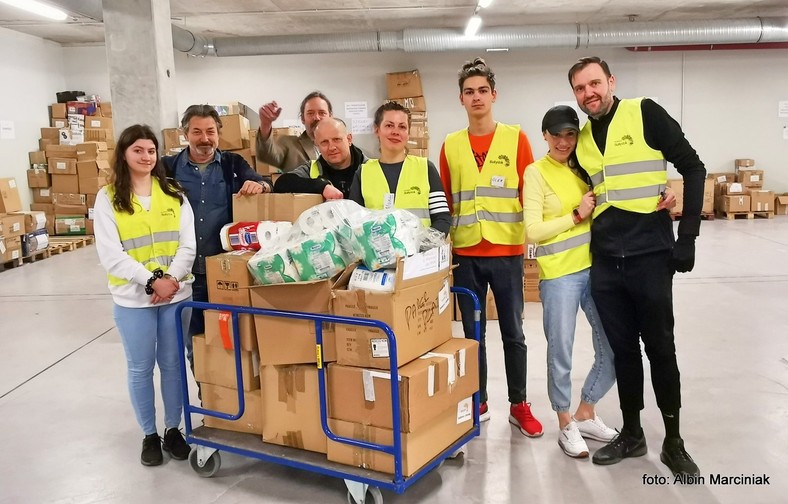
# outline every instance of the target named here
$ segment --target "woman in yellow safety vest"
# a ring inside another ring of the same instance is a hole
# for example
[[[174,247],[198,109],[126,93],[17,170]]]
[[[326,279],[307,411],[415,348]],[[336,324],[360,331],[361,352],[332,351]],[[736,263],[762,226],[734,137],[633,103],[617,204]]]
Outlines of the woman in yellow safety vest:
[[[427,158],[408,154],[408,145],[410,138],[411,115],[409,110],[396,102],[388,102],[377,108],[374,118],[374,132],[380,142],[380,158],[368,160],[356,171],[349,198],[370,209],[406,209],[418,216],[425,227],[432,227],[447,235],[451,222],[451,217],[437,168]]]
[[[525,199],[524,203],[526,231],[529,240],[537,243],[536,258],[540,268],[540,291],[543,308],[543,324],[547,342],[548,393],[552,408],[557,414],[560,429],[558,443],[569,457],[584,458],[590,454],[584,437],[608,443],[617,433],[614,429],[607,427],[595,413],[594,405],[608,392],[615,382],[613,356],[590,294],[589,274],[591,265],[590,242],[591,215],[595,206],[594,194],[589,187],[588,177],[573,157],[579,130],[579,119],[573,108],[566,106],[555,106],[548,111],[542,120],[542,131],[549,148],[547,155],[531,164],[525,172]],[[574,415],[570,415],[572,352],[578,308],[583,308],[591,328],[595,358],[582,389],[580,404]]]
[[[191,450],[178,429],[182,416],[182,390],[180,363],[183,359],[183,350],[178,344],[176,332],[176,310],[180,304],[192,299],[191,270],[196,253],[196,245],[193,212],[178,183],[167,178],[158,154],[158,142],[153,131],[146,125],[134,125],[123,131],[117,142],[110,184],[99,191],[94,208],[94,222],[97,250],[101,264],[107,271],[109,289],[114,302],[113,315],[126,354],[128,369],[128,386],[136,418],[145,436],[142,444],[141,463],[147,466],[160,465],[163,459],[162,448],[175,459],[185,460]],[[159,438],[156,425],[155,399],[153,373],[155,362],[159,365],[162,398],[165,412],[165,431],[163,439]],[[182,313],[183,333],[187,335],[191,309],[186,307]]]

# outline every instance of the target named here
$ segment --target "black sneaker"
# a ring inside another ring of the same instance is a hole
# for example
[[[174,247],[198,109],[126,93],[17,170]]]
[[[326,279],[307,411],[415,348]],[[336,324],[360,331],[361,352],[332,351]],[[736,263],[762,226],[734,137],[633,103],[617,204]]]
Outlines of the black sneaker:
[[[170,453],[171,457],[177,460],[183,460],[187,459],[191,450],[190,446],[186,443],[184,438],[178,428],[169,428],[165,433],[162,444],[164,450]]]
[[[678,475],[693,476],[699,475],[699,469],[691,457],[684,448],[684,441],[680,438],[666,438],[663,443],[660,459],[672,472],[674,476]]]
[[[594,453],[592,460],[594,464],[603,465],[610,465],[618,463],[624,458],[644,456],[647,452],[647,448],[645,436],[642,432],[640,438],[636,437],[624,430],[622,430],[612,441]]]
[[[146,435],[143,440],[141,458],[141,463],[146,466],[153,466],[160,465],[163,461],[161,440],[156,432],[155,434]]]

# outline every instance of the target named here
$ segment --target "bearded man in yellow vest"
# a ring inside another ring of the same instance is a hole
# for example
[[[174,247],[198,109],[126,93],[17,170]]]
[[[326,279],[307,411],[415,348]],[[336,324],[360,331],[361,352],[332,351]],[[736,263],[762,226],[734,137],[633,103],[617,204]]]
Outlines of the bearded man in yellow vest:
[[[699,475],[698,467],[686,451],[679,429],[680,381],[674,345],[674,319],[672,301],[672,281],[674,273],[691,271],[694,265],[696,237],[699,232],[706,168],[685,137],[678,123],[661,107],[651,100],[642,98],[620,100],[614,96],[616,81],[606,62],[596,57],[581,58],[570,68],[568,76],[579,107],[590,116],[580,133],[576,152],[579,163],[589,174],[596,200],[591,229],[591,292],[614,355],[623,427],[618,436],[594,454],[593,463],[605,465],[618,463],[624,458],[645,455],[647,448],[639,414],[643,407],[643,368],[640,344],[642,338],[650,364],[652,382],[666,431],[660,458],[674,474]],[[667,182],[666,161],[671,161],[684,180],[683,213],[675,241],[670,215],[659,203]]]
[[[493,119],[492,106],[497,97],[494,73],[480,57],[466,63],[459,72],[460,101],[467,111],[469,127],[447,135],[440,154],[441,177],[452,216],[451,234],[456,268],[453,273],[455,286],[468,288],[475,293],[481,302],[480,367],[480,420],[485,421],[490,417],[487,403],[486,320],[485,301],[489,285],[496,303],[504,350],[504,357],[510,407],[509,421],[525,435],[531,437],[542,436],[542,424],[532,415],[526,395],[527,351],[522,323],[525,228],[523,217],[523,176],[525,169],[533,160],[530,144],[526,136],[519,127],[498,123]],[[472,339],[474,330],[474,308],[470,299],[460,296],[458,300],[465,336]]]

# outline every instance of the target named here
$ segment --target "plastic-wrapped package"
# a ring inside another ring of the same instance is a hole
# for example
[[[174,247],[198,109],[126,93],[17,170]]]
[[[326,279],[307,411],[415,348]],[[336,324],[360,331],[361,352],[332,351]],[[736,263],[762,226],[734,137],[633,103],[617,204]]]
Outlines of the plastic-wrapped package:
[[[418,217],[405,210],[396,209],[391,211],[372,212],[370,217],[353,226],[354,244],[356,254],[371,271],[395,266],[398,257],[406,257],[419,252],[420,240],[424,229]]]
[[[371,271],[361,264],[353,272],[348,282],[348,290],[362,290],[374,292],[394,292],[396,271],[391,269],[386,269],[375,271]]]
[[[220,230],[220,237],[223,249],[227,251],[236,250],[258,250],[272,247],[276,244],[281,236],[287,235],[292,227],[292,223],[281,221],[262,221],[258,222],[235,222],[227,224]]]
[[[248,267],[256,282],[264,285],[269,284],[290,283],[299,281],[299,274],[294,265],[286,248],[280,246],[271,250],[260,250],[249,260]]]
[[[430,227],[431,228],[423,228],[421,237],[420,238],[420,251],[422,252],[442,246],[448,243],[446,235],[442,232]]]
[[[323,232],[308,236],[294,243],[289,243],[287,249],[301,280],[306,281],[329,278],[337,273],[341,272],[352,260],[340,244],[338,238],[334,232],[324,230]]]

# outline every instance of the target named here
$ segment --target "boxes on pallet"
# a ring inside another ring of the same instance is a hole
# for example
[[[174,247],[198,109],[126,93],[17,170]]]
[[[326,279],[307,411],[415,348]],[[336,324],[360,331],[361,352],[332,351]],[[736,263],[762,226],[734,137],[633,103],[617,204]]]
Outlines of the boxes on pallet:
[[[396,373],[398,381],[398,398],[400,406],[400,426],[402,432],[413,432],[430,423],[434,418],[461,399],[469,396],[479,389],[478,361],[478,342],[460,337],[437,347],[398,369]],[[393,429],[392,410],[391,379],[390,370],[371,369],[331,364],[328,369],[328,387],[329,417],[340,420]]]
[[[237,388],[235,351],[214,346],[208,346],[203,334],[192,337],[193,347],[194,369],[195,380],[201,383],[208,383],[229,388]],[[256,352],[240,350],[240,358],[242,385],[243,390],[248,391],[258,390],[260,386],[259,371],[259,359]]]
[[[473,429],[472,397],[468,397],[447,409],[426,425],[414,432],[401,434],[402,452],[402,470],[405,477],[411,476],[439,454]],[[345,444],[328,440],[327,459],[331,461],[390,474],[394,472],[394,457],[379,451],[359,448]],[[358,423],[329,419],[329,427],[333,433],[339,436],[380,444],[393,445],[393,431],[390,429],[365,425]]]
[[[415,97],[423,97],[423,93],[419,70],[411,70],[409,71],[391,73],[387,73],[386,77],[387,91],[387,97],[390,99],[395,99]]]
[[[315,365],[301,365],[279,366],[268,365],[261,367],[261,391],[263,402],[263,431],[262,438],[264,442],[322,453],[326,453],[327,439],[322,428],[320,416],[321,406],[318,385],[318,371]]]
[[[27,177],[28,185],[31,189],[38,188],[47,188],[51,186],[51,179],[48,173],[46,168],[33,168],[27,170]]]
[[[21,247],[23,256],[27,257],[43,250],[46,250],[49,244],[49,237],[46,229],[40,229],[33,232],[27,232],[21,236]],[[46,225],[46,221],[44,219],[44,226]]]
[[[749,195],[740,194],[738,195],[721,195],[719,200],[717,201],[718,205],[717,210],[726,213],[734,213],[751,212],[751,203]]]
[[[737,173],[737,182],[739,182],[746,187],[751,188],[758,188],[763,187],[764,179],[764,174],[763,170],[746,169],[740,169]]]
[[[346,290],[345,285],[338,285],[333,291],[333,314],[377,320],[387,323],[393,330],[397,339],[397,363],[401,366],[451,338],[451,298],[448,279],[450,259],[449,245],[444,245],[397,261],[394,292],[388,293],[359,290]],[[342,324],[336,326],[337,360],[340,364],[385,369],[390,367],[388,338],[380,330]]]
[[[207,415],[204,416],[204,425],[208,427],[232,431],[262,435],[262,422],[263,414],[262,397],[259,390],[248,392],[243,392],[244,402],[244,413],[238,420],[232,421],[221,419]],[[230,414],[237,414],[239,409],[238,396],[238,389],[225,387],[207,383],[201,383],[201,401],[204,408]]]
[[[46,228],[46,214],[42,211],[22,211],[12,214],[22,216],[23,220],[23,229],[24,233],[32,233]]]
[[[0,178],[0,213],[8,213],[22,210],[21,200],[17,184],[14,177],[10,178]]]
[[[705,180],[704,184],[703,203],[702,207],[701,212],[705,214],[710,214],[714,212],[714,190],[715,184],[714,179],[707,177]]]
[[[17,260],[22,257],[22,253],[21,236],[5,236],[7,237],[0,236],[0,262],[4,262]]]
[[[56,235],[86,235],[86,217],[83,215],[61,215],[55,214],[54,223],[54,230]]]
[[[25,232],[25,216],[20,214],[8,214],[6,215],[0,215],[0,221],[3,230],[2,233],[6,238],[9,238],[23,235]]]
[[[748,189],[748,193],[750,197],[750,210],[754,212],[774,212],[774,192],[769,190],[752,189]]]

